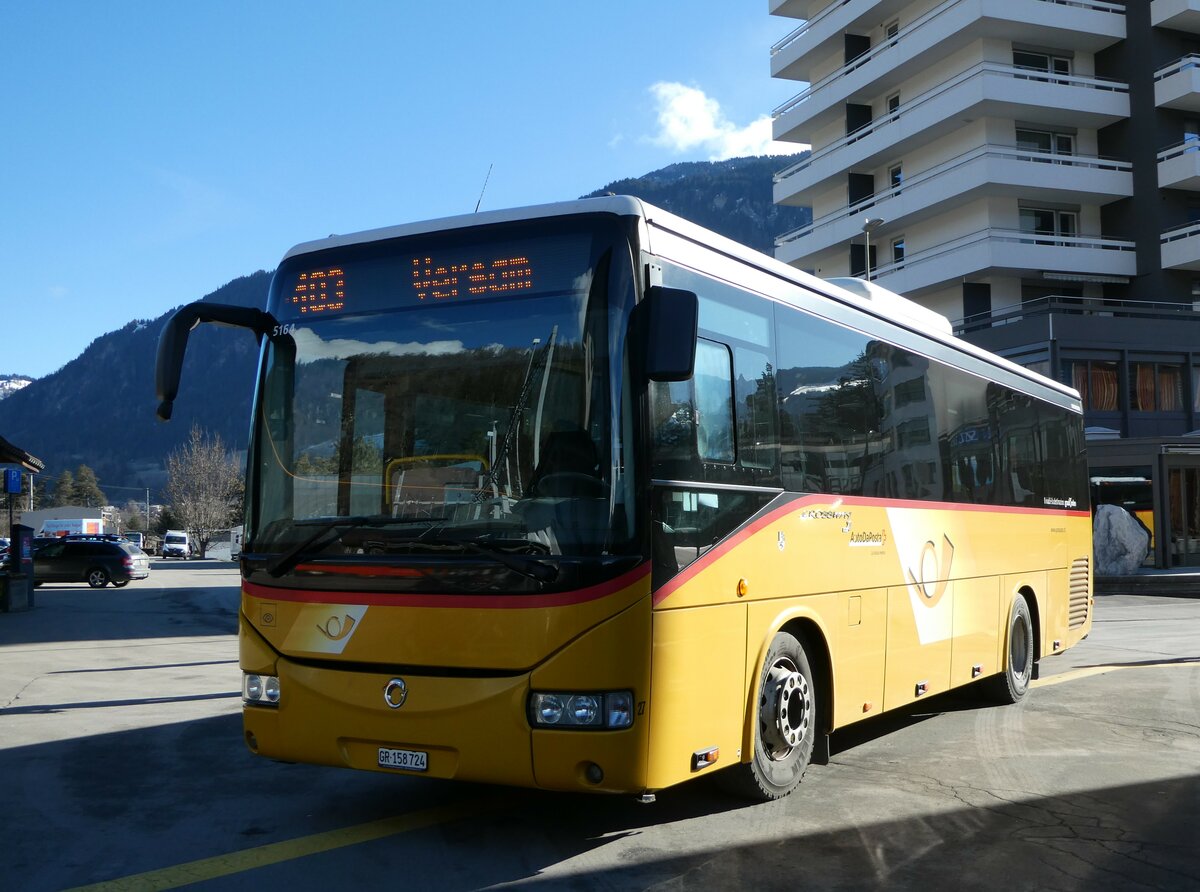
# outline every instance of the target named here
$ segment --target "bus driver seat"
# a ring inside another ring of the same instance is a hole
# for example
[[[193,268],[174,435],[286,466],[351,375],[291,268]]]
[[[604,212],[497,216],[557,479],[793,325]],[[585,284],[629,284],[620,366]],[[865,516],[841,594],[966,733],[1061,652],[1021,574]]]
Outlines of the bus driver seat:
[[[556,430],[547,437],[539,462],[529,486],[529,493],[536,497],[597,497],[604,494],[603,484],[600,478],[598,454],[594,442],[585,430],[578,428]]]

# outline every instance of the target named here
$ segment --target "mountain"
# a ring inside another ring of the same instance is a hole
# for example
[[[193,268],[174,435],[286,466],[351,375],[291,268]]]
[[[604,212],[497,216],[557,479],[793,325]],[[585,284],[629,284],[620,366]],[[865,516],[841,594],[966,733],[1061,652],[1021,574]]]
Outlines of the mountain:
[[[6,439],[44,461],[49,479],[85,463],[92,468],[111,502],[122,505],[140,487],[160,488],[165,481],[164,458],[187,439],[192,423],[219,434],[231,449],[245,449],[257,345],[251,333],[202,325],[192,333],[183,372],[183,384],[171,424],[161,424],[155,417],[154,373],[159,335],[170,313],[153,320],[137,320],[95,339],[80,356],[54,373],[37,380],[0,402],[0,431]],[[271,274],[262,271],[232,281],[203,299],[216,302],[263,307]]]
[[[1,400],[17,392],[32,383],[33,379],[28,376],[12,374],[0,375],[0,400]]]
[[[773,253],[775,236],[811,223],[811,208],[777,206],[773,201],[773,175],[804,156],[756,156],[716,162],[686,162],[674,164],[638,178],[618,180],[584,197],[597,197],[608,193],[633,195],[661,208],[765,253]]]
[[[258,349],[254,336],[245,330],[200,325],[190,336],[179,396],[169,425],[155,419],[154,369],[159,335],[171,313],[152,320],[135,320],[94,340],[81,355],[52,374],[21,387],[4,385],[5,380],[22,381],[21,376],[0,376],[0,392],[10,393],[0,401],[0,435],[45,462],[48,479],[84,464],[92,467],[111,502],[121,504],[147,487],[157,489],[165,485],[165,457],[186,441],[193,423],[217,435],[233,450],[245,450]],[[759,250],[770,252],[776,235],[805,224],[812,218],[808,208],[777,207],[772,200],[772,176],[796,160],[788,157],[752,157],[725,161],[675,164],[641,177],[616,181],[591,195],[630,194]],[[257,308],[265,304],[271,273],[260,271],[231,282],[202,299]]]

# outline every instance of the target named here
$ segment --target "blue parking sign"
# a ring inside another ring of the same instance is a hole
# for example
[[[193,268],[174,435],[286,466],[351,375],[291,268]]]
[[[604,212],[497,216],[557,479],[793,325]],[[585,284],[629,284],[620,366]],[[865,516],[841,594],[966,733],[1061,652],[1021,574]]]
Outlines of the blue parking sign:
[[[13,469],[5,469],[4,474],[5,492],[9,494],[21,494],[21,475],[19,470]]]

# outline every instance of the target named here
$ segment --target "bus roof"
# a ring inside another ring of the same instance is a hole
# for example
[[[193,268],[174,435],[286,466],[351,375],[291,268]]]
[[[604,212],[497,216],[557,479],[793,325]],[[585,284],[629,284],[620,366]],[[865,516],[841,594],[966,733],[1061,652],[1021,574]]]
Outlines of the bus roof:
[[[286,253],[284,259],[320,251],[447,230],[493,225],[549,217],[604,213],[639,219],[642,246],[671,259],[671,255],[655,250],[654,230],[660,230],[731,258],[865,314],[913,331],[1056,393],[1060,403],[1065,397],[1076,411],[1082,411],[1077,390],[954,336],[947,318],[877,284],[855,279],[822,279],[632,196],[611,195],[563,202],[458,215],[345,234],[298,244]]]

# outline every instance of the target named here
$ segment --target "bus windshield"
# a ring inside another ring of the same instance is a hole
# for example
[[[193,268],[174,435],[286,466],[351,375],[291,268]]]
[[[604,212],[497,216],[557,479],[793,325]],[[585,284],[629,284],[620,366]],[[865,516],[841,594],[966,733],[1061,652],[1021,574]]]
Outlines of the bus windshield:
[[[326,574],[367,554],[375,561],[439,560],[449,557],[498,560],[519,571],[533,560],[626,553],[631,545],[632,482],[624,476],[618,449],[632,438],[612,419],[621,417],[614,403],[627,314],[633,298],[628,271],[610,288],[612,256],[629,257],[596,232],[560,224],[549,234],[492,242],[385,243],[333,258],[295,258],[277,273],[271,301],[280,326],[266,347],[255,417],[247,551],[285,556],[273,565],[277,576],[309,558],[321,559]]]

